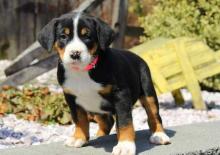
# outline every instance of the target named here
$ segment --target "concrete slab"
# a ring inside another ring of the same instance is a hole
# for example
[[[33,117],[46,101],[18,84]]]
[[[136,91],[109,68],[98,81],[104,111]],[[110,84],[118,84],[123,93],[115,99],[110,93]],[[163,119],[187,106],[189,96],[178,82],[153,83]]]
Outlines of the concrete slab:
[[[203,123],[183,126],[173,127],[166,130],[167,134],[171,137],[172,144],[168,145],[157,145],[149,144],[148,140],[151,133],[147,130],[139,131],[136,132],[136,137],[137,153],[141,155],[166,155],[191,152],[195,152],[199,150],[209,150],[215,147],[220,147],[220,120],[215,122]],[[95,139],[90,141],[88,145],[82,148],[72,148],[64,146],[62,142],[42,145],[19,148],[8,149],[0,151],[0,155],[94,155],[92,154],[99,155],[105,155],[110,154],[114,145],[116,145],[116,135],[106,136],[101,138]]]

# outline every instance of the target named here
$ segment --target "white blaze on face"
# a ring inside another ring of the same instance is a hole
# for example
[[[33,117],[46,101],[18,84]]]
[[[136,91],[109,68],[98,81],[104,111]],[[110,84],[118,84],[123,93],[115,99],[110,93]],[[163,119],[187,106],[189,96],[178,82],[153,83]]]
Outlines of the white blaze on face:
[[[79,66],[83,67],[87,65],[91,62],[91,58],[92,58],[88,51],[88,49],[84,42],[79,38],[78,33],[78,24],[80,16],[80,14],[79,12],[73,20],[74,30],[73,29],[74,34],[73,39],[66,45],[63,59],[63,63],[67,65],[73,63],[77,63]],[[75,51],[77,51],[81,52],[80,59],[79,63],[78,60],[73,60],[70,55]]]
[[[95,82],[89,77],[88,72],[86,72],[82,70],[77,70],[77,71],[73,69],[72,68],[73,63],[82,69],[83,68],[91,62],[91,55],[90,55],[87,47],[78,36],[78,24],[80,16],[80,14],[78,14],[73,21],[74,27],[74,35],[73,40],[70,41],[67,45],[65,49],[63,61],[64,66],[65,70],[65,81],[63,85],[62,86],[73,94],[76,95],[76,103],[82,107],[86,110],[91,112],[102,113],[106,113],[100,109],[101,105],[100,105],[103,100],[101,96],[97,93],[101,88],[100,84],[99,84]],[[80,61],[75,60],[75,61],[72,59],[70,55],[71,55],[73,51],[79,51],[81,52]]]

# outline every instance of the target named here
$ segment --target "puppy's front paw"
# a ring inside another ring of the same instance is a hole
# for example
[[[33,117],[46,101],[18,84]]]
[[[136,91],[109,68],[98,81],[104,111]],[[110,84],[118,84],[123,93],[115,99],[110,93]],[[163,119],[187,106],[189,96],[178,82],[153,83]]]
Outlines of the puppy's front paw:
[[[113,148],[112,155],[135,155],[136,151],[136,147],[134,142],[132,141],[120,141],[122,142],[118,142],[118,144]]]
[[[87,141],[82,139],[78,139],[73,137],[71,137],[67,139],[65,143],[65,145],[70,147],[74,147],[78,148],[83,146]]]
[[[150,142],[154,144],[160,144],[164,145],[172,143],[170,142],[170,138],[163,132],[156,132],[154,133],[153,134],[150,138]]]

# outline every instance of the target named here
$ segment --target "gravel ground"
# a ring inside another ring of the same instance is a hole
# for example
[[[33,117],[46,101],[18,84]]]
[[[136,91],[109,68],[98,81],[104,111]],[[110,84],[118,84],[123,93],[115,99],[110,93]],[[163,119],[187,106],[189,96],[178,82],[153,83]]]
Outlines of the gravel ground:
[[[54,125],[48,125],[46,126],[35,122],[31,122],[16,118],[14,114],[10,114],[0,118],[0,149],[4,149],[12,147],[35,145],[43,143],[48,143],[60,141],[64,141],[72,132],[74,125],[66,126]],[[204,91],[202,93],[203,98],[207,104],[211,109],[207,111],[201,111],[195,110],[191,108],[191,94],[184,89],[182,91],[185,101],[184,107],[177,107],[174,102],[173,96],[169,93],[159,96],[160,108],[160,113],[162,117],[163,121],[164,127],[176,126],[180,125],[211,121],[220,120],[220,93],[212,93]],[[57,84],[56,77],[56,69],[55,69],[45,74],[30,82],[34,85],[43,86],[49,86],[50,90],[62,92],[62,91]],[[147,116],[143,108],[138,106],[133,109],[133,119],[135,130],[148,129],[147,120]],[[10,61],[5,60],[0,62],[0,66],[2,66],[0,70],[0,80],[3,80],[5,77],[3,71],[6,66],[10,64]],[[90,135],[94,137],[98,127],[95,123],[91,123],[90,130]],[[115,128],[112,128],[111,134],[115,132]]]

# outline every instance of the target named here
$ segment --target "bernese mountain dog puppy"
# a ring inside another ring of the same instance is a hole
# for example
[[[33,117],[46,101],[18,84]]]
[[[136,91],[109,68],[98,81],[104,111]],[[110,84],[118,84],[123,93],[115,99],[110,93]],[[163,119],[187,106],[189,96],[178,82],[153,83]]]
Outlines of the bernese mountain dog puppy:
[[[72,12],[61,16],[50,21],[40,32],[38,36],[38,40],[42,46],[49,51],[54,50],[59,54],[59,58],[57,75],[59,84],[62,86],[66,101],[70,108],[72,117],[75,124],[75,129],[73,134],[66,142],[66,146],[81,147],[89,141],[89,121],[97,122],[99,126],[97,136],[101,136],[108,135],[113,125],[115,119],[117,133],[118,143],[113,149],[112,154],[117,155],[132,155],[136,152],[134,127],[132,121],[132,108],[134,104],[138,99],[145,109],[148,116],[148,123],[152,134],[150,138],[150,142],[156,144],[169,144],[170,140],[164,131],[161,118],[159,114],[159,108],[158,101],[148,66],[144,60],[135,54],[125,50],[109,48],[114,38],[114,32],[107,24],[98,18],[79,12]]]

